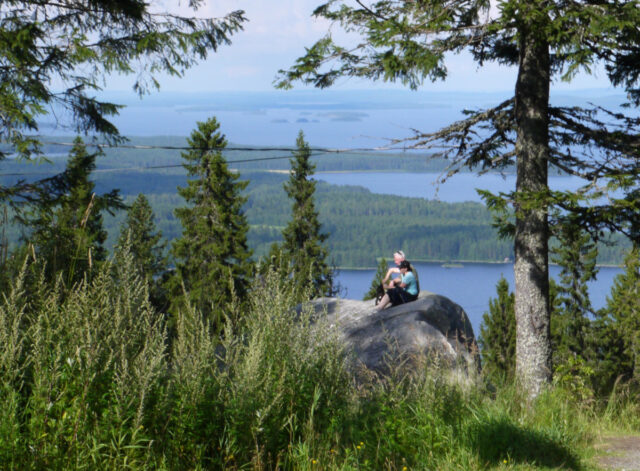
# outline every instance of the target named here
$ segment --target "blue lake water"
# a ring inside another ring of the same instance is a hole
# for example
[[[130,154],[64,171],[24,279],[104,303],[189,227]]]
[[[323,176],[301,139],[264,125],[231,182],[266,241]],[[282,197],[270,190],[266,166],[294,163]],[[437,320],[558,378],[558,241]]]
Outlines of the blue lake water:
[[[431,199],[437,199],[444,202],[451,202],[482,201],[475,189],[488,189],[494,193],[513,191],[515,187],[515,175],[485,174],[481,176],[471,173],[458,173],[442,184],[437,184],[440,174],[434,173],[383,173],[367,172],[335,173],[321,172],[314,176],[318,180],[337,185],[356,185],[364,187],[374,193]],[[555,190],[575,190],[585,183],[577,177],[549,177],[549,186]]]
[[[490,298],[496,298],[496,285],[502,275],[508,282],[512,292],[514,288],[513,263],[498,264],[476,263],[463,264],[463,268],[444,268],[438,263],[430,263],[416,262],[415,266],[419,274],[421,289],[443,295],[460,305],[468,315],[476,336],[478,335],[483,313],[488,311]],[[341,297],[351,299],[361,299],[368,290],[376,271],[372,270],[340,270],[337,279],[344,289]],[[589,292],[592,305],[595,309],[604,307],[612,285],[614,277],[621,272],[621,268],[609,267],[601,267],[596,280],[589,284]],[[557,266],[552,265],[550,269],[550,275],[556,279],[561,269]]]

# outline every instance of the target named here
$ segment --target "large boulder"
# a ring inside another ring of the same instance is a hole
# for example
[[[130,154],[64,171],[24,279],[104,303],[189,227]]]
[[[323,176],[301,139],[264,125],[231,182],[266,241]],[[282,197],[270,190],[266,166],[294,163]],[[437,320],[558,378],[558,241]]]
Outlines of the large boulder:
[[[319,317],[325,316],[328,323],[335,328],[340,329],[340,334],[348,348],[354,352],[356,361],[373,371],[388,372],[390,366],[399,362],[413,364],[412,360],[425,359],[432,360],[438,364],[459,367],[466,371],[476,370],[479,366],[476,343],[472,327],[466,314],[460,306],[443,296],[423,291],[416,301],[378,311],[372,301],[362,301],[333,298],[322,298],[312,301],[311,305]]]

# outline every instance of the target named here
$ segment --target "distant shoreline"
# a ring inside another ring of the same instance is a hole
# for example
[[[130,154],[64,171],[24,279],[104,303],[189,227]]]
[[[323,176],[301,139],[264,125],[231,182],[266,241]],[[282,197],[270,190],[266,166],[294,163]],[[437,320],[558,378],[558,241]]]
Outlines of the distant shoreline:
[[[488,261],[466,260],[432,260],[414,259],[410,260],[417,263],[438,264],[480,264],[486,264],[497,265],[501,264],[506,265],[514,263],[513,259],[507,262],[503,261]],[[336,267],[337,270],[346,270],[359,271],[376,270],[378,266],[373,266],[371,267]],[[618,264],[597,264],[596,268],[622,268],[622,265]],[[550,262],[549,266],[559,266],[558,264]],[[465,268],[463,267],[454,267],[451,269],[460,268]],[[389,256],[389,261],[392,259]]]

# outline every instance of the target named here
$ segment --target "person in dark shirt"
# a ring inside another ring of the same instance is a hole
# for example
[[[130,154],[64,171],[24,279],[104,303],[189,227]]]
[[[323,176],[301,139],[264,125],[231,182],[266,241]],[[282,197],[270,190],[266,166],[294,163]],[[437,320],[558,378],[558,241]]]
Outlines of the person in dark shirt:
[[[417,280],[412,270],[411,265],[406,259],[399,263],[399,270],[401,275],[399,282],[394,279],[393,286],[389,288],[377,306],[377,309],[381,310],[390,304],[393,306],[413,301],[417,299],[419,293]]]

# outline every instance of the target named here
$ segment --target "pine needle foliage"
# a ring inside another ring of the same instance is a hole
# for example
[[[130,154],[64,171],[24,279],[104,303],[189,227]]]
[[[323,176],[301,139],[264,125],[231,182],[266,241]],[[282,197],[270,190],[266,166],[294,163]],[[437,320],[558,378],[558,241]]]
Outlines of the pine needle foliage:
[[[103,226],[102,211],[111,212],[125,207],[117,189],[102,195],[95,195],[95,185],[91,179],[97,154],[88,152],[81,138],[77,137],[69,154],[65,171],[50,182],[53,196],[47,201],[35,206],[33,213],[24,218],[24,223],[31,232],[27,239],[34,247],[34,256],[44,267],[49,279],[54,280],[59,272],[63,274],[62,279],[68,287],[79,281],[108,256],[104,244],[108,234]]]
[[[606,310],[607,314],[606,322],[622,341],[623,353],[620,372],[624,377],[640,382],[640,248],[636,245],[629,251],[624,264],[624,272],[615,278],[610,297],[608,297]]]
[[[243,299],[247,293],[253,272],[253,265],[250,260],[251,252],[247,244],[247,234],[249,227],[242,209],[247,198],[241,194],[249,182],[238,180],[239,176],[229,170],[221,151],[226,145],[225,136],[218,132],[219,124],[214,117],[199,123],[188,140],[189,150],[181,154],[189,179],[186,187],[179,187],[178,192],[189,206],[176,209],[175,214],[182,224],[183,231],[182,236],[173,242],[172,252],[176,265],[168,286],[172,297],[172,310],[177,311],[178,304],[187,301],[220,325],[223,312],[235,297]],[[186,300],[182,294],[186,290]]]
[[[553,361],[554,367],[567,361],[569,356],[579,356],[584,359],[590,356],[588,345],[591,323],[589,316],[593,313],[588,291],[588,282],[596,278],[598,271],[596,266],[597,254],[597,248],[589,234],[585,232],[575,225],[562,225],[557,233],[558,243],[552,250],[552,261],[558,264],[561,268],[559,276],[559,281],[556,285],[555,305],[552,310],[551,321],[551,330],[553,349]]]
[[[156,229],[153,211],[146,196],[141,193],[128,209],[126,220],[120,231],[118,246],[128,246],[130,252],[134,258],[138,271],[143,278],[147,279],[151,287],[151,294],[152,304],[158,308],[164,308],[166,304],[166,297],[161,285],[161,278],[167,269],[167,257],[165,253],[166,242],[162,237],[162,233]]]
[[[509,291],[509,284],[505,278],[501,277],[496,286],[497,297],[489,300],[489,311],[483,314],[478,343],[481,349],[483,373],[489,379],[499,384],[508,383],[514,379],[515,369],[516,325],[514,307],[514,294]]]
[[[324,296],[332,296],[336,293],[333,284],[334,272],[327,262],[328,251],[324,243],[328,239],[328,234],[322,233],[318,210],[315,206],[314,197],[316,182],[311,178],[314,173],[315,165],[310,162],[311,152],[308,144],[304,139],[304,135],[301,130],[296,140],[297,148],[290,161],[291,171],[289,179],[284,185],[285,192],[292,202],[291,219],[283,231],[283,242],[279,248],[282,261],[290,265],[290,275],[297,287],[297,292],[302,293],[307,291],[312,298]]]
[[[22,157],[31,158],[42,153],[40,131],[42,122],[53,115],[56,121],[81,133],[100,135],[112,143],[123,140],[111,119],[123,106],[95,96],[104,87],[106,78],[113,73],[135,75],[133,89],[141,95],[159,87],[158,75],[162,73],[178,76],[223,45],[229,44],[231,36],[241,30],[246,19],[241,9],[216,18],[207,17],[196,10],[204,5],[202,0],[192,0],[182,5],[179,12],[138,0],[80,1],[52,2],[48,1],[10,0],[4,2],[0,19],[0,56],[3,60],[0,78],[0,140],[11,145],[13,151]],[[39,202],[38,190],[43,182],[23,182],[7,187],[0,185],[0,198],[26,199]],[[7,155],[1,150],[0,161]]]

